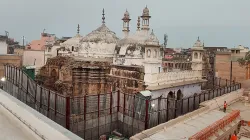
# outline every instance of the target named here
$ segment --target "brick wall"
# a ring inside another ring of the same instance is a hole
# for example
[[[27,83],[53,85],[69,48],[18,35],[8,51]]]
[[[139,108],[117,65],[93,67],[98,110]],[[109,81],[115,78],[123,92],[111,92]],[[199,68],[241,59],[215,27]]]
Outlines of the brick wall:
[[[218,77],[220,77],[224,79],[230,79],[230,71],[231,61],[230,63],[231,58],[231,54],[230,53],[228,54],[216,54],[215,70]],[[237,61],[233,61],[232,64],[232,78],[236,80],[237,81],[241,81],[246,80],[246,69],[242,67],[240,67]]]
[[[4,65],[5,63],[12,64],[18,67],[20,67],[22,64],[22,57],[17,55],[0,55],[0,78],[4,76]]]

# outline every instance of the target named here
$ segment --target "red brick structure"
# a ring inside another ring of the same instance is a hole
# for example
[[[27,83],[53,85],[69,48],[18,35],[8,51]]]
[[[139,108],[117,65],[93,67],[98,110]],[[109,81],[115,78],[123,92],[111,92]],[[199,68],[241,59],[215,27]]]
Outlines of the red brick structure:
[[[216,76],[219,77],[221,77],[223,79],[230,79],[230,75],[231,59],[232,61],[232,79],[239,82],[246,80],[250,78],[250,72],[249,68],[241,67],[237,61],[237,58],[244,57],[242,56],[237,56],[237,57],[233,55],[229,52],[218,52],[216,53],[215,66]]]

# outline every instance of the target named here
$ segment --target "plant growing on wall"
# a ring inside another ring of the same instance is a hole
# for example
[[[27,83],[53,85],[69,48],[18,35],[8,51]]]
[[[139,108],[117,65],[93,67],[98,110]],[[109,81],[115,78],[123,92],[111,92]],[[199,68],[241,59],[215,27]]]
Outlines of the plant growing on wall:
[[[240,58],[237,60],[240,66],[243,67],[247,67],[250,63],[250,51],[248,52],[247,52],[244,58]]]

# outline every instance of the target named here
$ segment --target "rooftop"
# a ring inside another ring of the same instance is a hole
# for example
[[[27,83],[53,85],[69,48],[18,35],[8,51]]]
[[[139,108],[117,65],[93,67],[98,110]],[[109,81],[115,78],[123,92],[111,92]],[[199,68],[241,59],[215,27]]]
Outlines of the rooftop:
[[[9,94],[2,90],[0,90],[0,126],[1,132],[0,139],[8,140],[9,139],[14,140],[12,139],[19,140],[53,140],[57,139],[64,140],[72,140],[70,139],[78,140],[82,140],[82,139],[66,129],[33,109],[28,106],[20,101]]]

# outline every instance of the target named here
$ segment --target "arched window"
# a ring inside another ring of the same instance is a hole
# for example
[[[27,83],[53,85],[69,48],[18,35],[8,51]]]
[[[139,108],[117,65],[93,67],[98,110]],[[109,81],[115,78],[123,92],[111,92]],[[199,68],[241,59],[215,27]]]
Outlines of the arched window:
[[[158,57],[157,56],[157,50],[155,48],[154,53],[154,58]]]
[[[196,51],[194,54],[194,59],[198,59],[198,53]]]
[[[74,46],[72,46],[72,53],[74,50]]]
[[[149,48],[147,51],[147,57],[151,57],[151,50]]]
[[[173,100],[174,96],[174,93],[171,91],[170,91],[167,96],[168,99],[172,98]]]
[[[54,79],[56,79],[57,75],[57,73],[55,69],[54,68],[51,72],[51,77]]]

